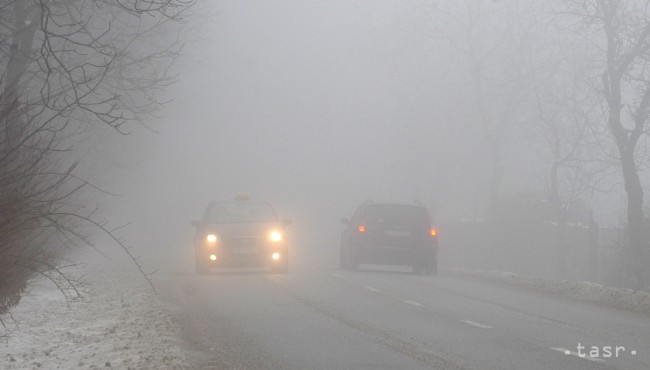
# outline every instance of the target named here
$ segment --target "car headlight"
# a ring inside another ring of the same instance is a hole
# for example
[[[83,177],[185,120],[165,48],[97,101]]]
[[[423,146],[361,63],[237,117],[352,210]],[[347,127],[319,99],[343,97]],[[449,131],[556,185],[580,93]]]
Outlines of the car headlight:
[[[216,243],[218,239],[217,235],[215,234],[208,234],[206,237],[207,242],[210,243]]]
[[[283,240],[283,236],[281,232],[279,231],[272,231],[269,236],[269,239],[273,242],[280,242]]]

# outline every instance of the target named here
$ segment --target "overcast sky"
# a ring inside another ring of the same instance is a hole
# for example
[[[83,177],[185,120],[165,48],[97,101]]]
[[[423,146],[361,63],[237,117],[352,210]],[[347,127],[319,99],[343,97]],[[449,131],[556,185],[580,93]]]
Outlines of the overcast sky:
[[[487,201],[487,155],[474,129],[466,81],[467,68],[453,52],[435,46],[440,35],[428,31],[421,12],[411,2],[385,1],[232,1],[201,2],[185,28],[186,46],[175,68],[179,81],[166,92],[173,101],[146,123],[160,133],[154,134],[135,126],[127,139],[114,134],[103,140],[107,172],[100,183],[124,196],[118,201],[110,200],[120,220],[131,221],[132,244],[145,244],[150,237],[165,248],[191,248],[191,220],[200,218],[205,206],[210,199],[230,199],[240,191],[272,201],[282,216],[294,219],[294,230],[305,239],[319,239],[321,243],[338,244],[341,217],[349,217],[357,205],[369,196],[379,200],[406,201],[421,200],[432,210],[437,220],[471,218]],[[511,142],[504,156],[505,173],[503,191],[544,192],[543,165],[530,163],[540,156],[532,145]],[[618,195],[610,198],[607,204],[620,203]],[[601,215],[602,205],[593,205]]]

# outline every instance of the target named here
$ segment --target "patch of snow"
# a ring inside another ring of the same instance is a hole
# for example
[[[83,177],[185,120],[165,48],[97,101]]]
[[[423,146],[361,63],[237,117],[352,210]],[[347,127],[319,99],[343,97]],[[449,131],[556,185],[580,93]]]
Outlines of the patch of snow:
[[[650,313],[650,293],[643,291],[639,291],[610,287],[587,281],[576,281],[558,280],[530,277],[524,276],[509,272],[491,271],[461,268],[452,268],[448,270],[453,273],[489,280],[501,282],[522,287],[535,289],[576,299],[593,302],[598,302],[623,309],[646,313]]]
[[[148,285],[145,279],[135,271],[112,269],[106,266],[85,265],[78,267],[86,274],[89,284],[82,287],[83,298],[67,302],[58,290],[43,280],[37,280],[31,289],[11,311],[11,315],[2,318],[11,334],[0,342],[0,369],[62,369],[85,368],[154,369],[189,369],[186,354],[180,341],[180,329],[172,318],[170,306],[159,299]]]

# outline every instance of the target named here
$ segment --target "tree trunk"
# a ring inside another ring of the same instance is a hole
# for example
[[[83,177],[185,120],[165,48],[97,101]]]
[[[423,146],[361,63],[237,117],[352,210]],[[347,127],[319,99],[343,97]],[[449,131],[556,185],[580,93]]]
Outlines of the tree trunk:
[[[626,250],[626,283],[637,289],[642,289],[645,284],[645,250],[648,245],[645,235],[645,217],[643,207],[643,189],[638,174],[635,158],[635,149],[646,124],[648,112],[650,93],[647,89],[640,95],[641,100],[635,110],[634,128],[630,130],[623,127],[621,119],[623,105],[622,83],[626,73],[633,65],[635,59],[643,57],[650,48],[646,47],[649,37],[648,26],[638,35],[638,39],[633,41],[637,47],[621,54],[621,30],[616,22],[621,15],[619,11],[620,3],[599,0],[598,4],[602,12],[604,29],[607,40],[606,58],[607,62],[606,70],[603,75],[603,80],[609,113],[608,123],[618,149],[627,198],[628,244]]]
[[[594,213],[590,212],[589,239],[589,254],[588,258],[589,264],[588,274],[589,281],[596,282],[600,281],[599,270],[600,263],[599,242],[599,228],[598,224],[594,220],[593,214]]]
[[[558,279],[568,279],[572,274],[567,271],[568,261],[573,258],[572,253],[566,242],[567,236],[567,217],[568,219],[567,210],[560,204],[556,207],[558,224],[557,229],[557,254],[558,260],[557,267]]]
[[[567,261],[566,239],[567,217],[567,213],[562,204],[559,193],[558,178],[558,171],[561,164],[556,160],[553,164],[550,171],[550,198],[549,200],[555,209],[557,224],[555,245],[556,259],[556,278],[561,279],[566,277],[567,273],[566,269]]]
[[[633,152],[631,148],[627,150],[621,151],[621,162],[627,197],[627,216],[628,222],[629,244],[626,252],[628,265],[630,268],[627,273],[626,280],[632,284],[633,288],[638,289],[643,289],[645,284],[645,250],[648,246],[645,227],[645,217],[643,207],[643,189],[637,172]]]

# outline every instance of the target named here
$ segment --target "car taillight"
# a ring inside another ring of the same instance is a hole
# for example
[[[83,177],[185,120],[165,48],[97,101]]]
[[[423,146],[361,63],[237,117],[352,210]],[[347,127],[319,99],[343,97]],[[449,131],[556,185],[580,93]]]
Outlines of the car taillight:
[[[430,235],[434,237],[437,236],[437,229],[433,228],[431,228],[430,231]]]
[[[360,225],[358,226],[358,230],[360,233],[364,233],[366,230],[364,225]]]

